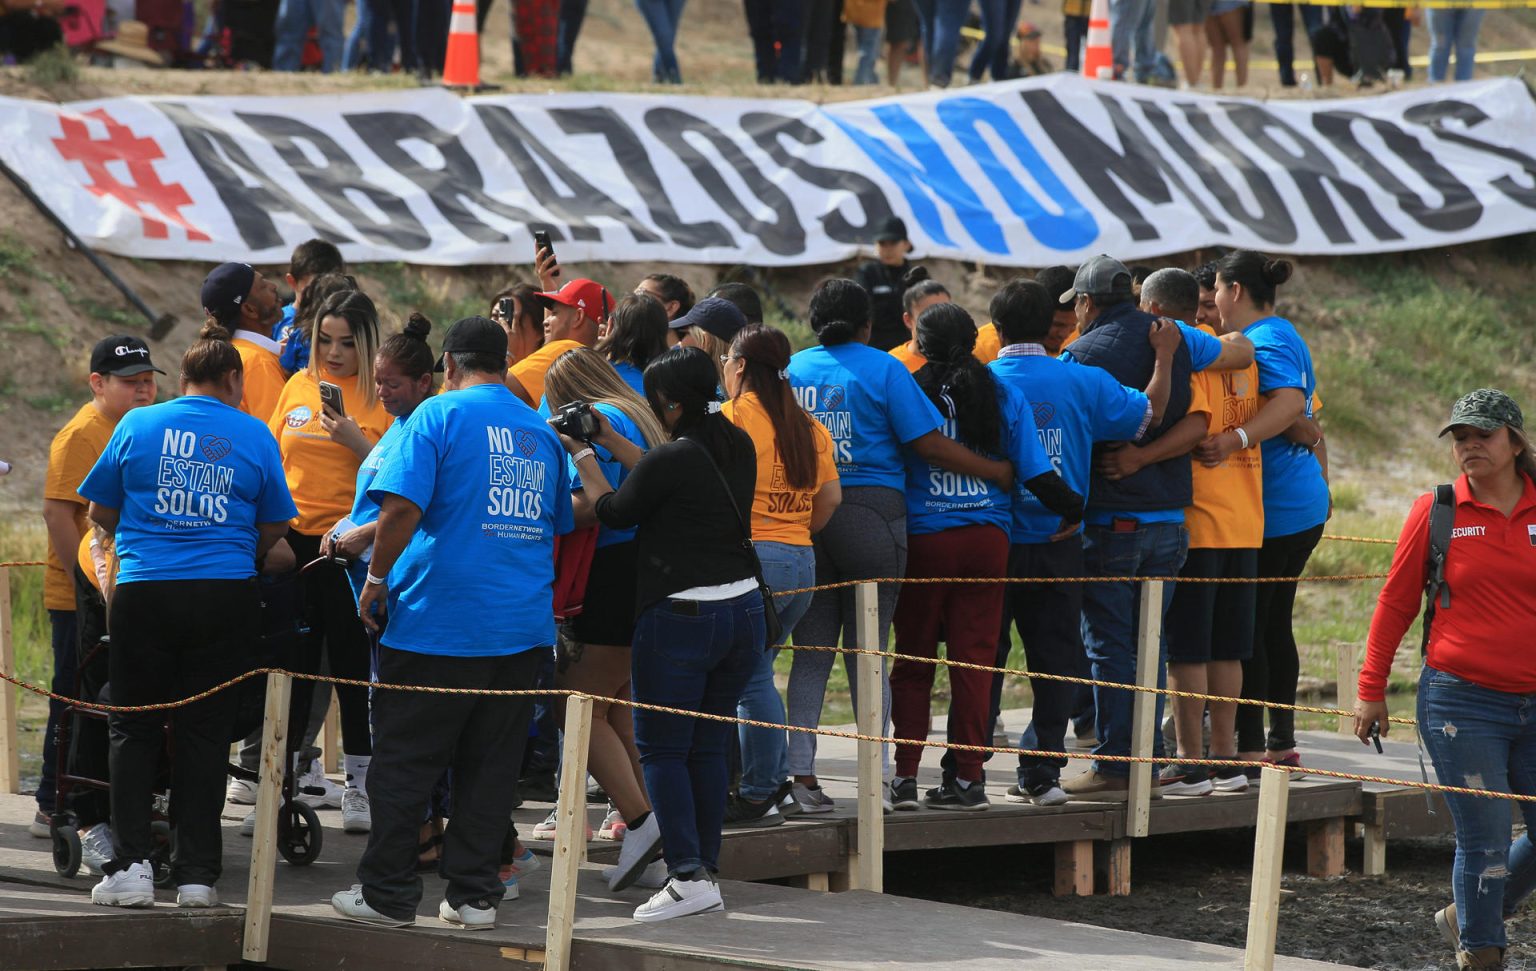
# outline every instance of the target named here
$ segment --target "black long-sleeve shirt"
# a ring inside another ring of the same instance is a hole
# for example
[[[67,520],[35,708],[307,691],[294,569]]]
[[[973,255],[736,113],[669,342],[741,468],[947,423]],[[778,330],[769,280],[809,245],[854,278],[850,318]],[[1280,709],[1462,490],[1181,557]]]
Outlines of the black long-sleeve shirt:
[[[732,583],[755,576],[755,563],[743,542],[742,527],[702,444],[684,438],[652,448],[635,465],[617,492],[603,495],[594,506],[598,520],[612,528],[637,527],[638,559],[637,614],[657,601],[693,587]],[[729,425],[733,445],[730,460],[720,466],[742,515],[750,515],[757,473],[754,443],[745,431]]]
[[[908,260],[897,266],[890,266],[871,259],[860,265],[855,272],[855,280],[869,292],[871,303],[871,329],[870,346],[886,351],[909,340],[911,336],[904,325],[902,300],[905,292],[902,281],[912,264]]]

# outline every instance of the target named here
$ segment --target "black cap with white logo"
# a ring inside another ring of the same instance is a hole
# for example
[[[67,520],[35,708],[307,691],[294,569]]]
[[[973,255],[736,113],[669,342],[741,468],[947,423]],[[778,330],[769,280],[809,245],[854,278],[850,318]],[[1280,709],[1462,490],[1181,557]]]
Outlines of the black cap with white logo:
[[[90,365],[92,373],[125,377],[147,372],[166,373],[153,365],[147,343],[139,337],[125,335],[114,335],[100,340],[93,348]]]

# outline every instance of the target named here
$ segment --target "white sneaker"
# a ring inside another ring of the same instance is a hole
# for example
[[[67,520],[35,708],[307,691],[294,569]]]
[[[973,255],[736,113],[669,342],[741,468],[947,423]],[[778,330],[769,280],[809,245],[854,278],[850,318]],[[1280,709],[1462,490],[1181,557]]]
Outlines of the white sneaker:
[[[624,839],[627,831],[627,826],[620,812],[616,809],[612,809],[605,817],[596,835],[598,839],[620,842]]]
[[[534,826],[531,835],[531,839],[550,841],[554,840],[557,826],[559,812],[556,808],[551,810],[544,820]]]
[[[1053,786],[1043,792],[1030,795],[1030,801],[1033,805],[1045,807],[1063,805],[1069,801],[1066,792],[1059,786]]]
[[[82,865],[94,873],[103,874],[105,865],[113,858],[114,852],[112,845],[110,828],[107,823],[103,822],[94,825],[80,833],[81,855]]]
[[[29,824],[28,831],[33,838],[46,839],[52,839],[51,817],[39,809]]]
[[[526,876],[541,869],[543,865],[531,850],[525,848],[523,855],[514,858],[513,865],[520,876]]]
[[[338,892],[330,899],[333,909],[342,917],[359,922],[391,927],[404,927],[413,926],[415,922],[414,915],[408,919],[400,920],[388,917],[374,910],[364,899],[361,884],[355,884],[347,890]]]
[[[226,790],[226,798],[229,803],[239,805],[255,805],[257,798],[257,782],[232,777],[228,782]]]
[[[724,910],[723,902],[717,885],[712,877],[705,872],[698,879],[688,880],[672,879],[648,901],[634,911],[634,920],[641,922],[657,922],[690,915]]]
[[[177,908],[206,908],[218,906],[217,894],[213,887],[205,885],[183,885],[178,887],[177,894]]]
[[[366,793],[356,788],[346,788],[341,803],[341,813],[344,833],[366,834],[371,830],[371,808]]]
[[[343,807],[346,789],[326,777],[318,761],[311,761],[309,771],[294,781],[295,800],[315,809]]]
[[[148,861],[139,861],[131,864],[126,868],[104,877],[91,891],[91,902],[96,905],[126,907],[152,907],[155,901],[154,892],[153,872]]]
[[[669,878],[666,865],[663,860],[657,860],[648,865],[632,885],[644,889],[656,890],[666,885]],[[602,872],[602,876],[611,886],[618,867],[606,867]]]
[[[466,930],[493,930],[496,924],[496,908],[482,900],[467,903],[455,909],[446,899],[440,903],[439,918],[444,922]]]
[[[253,837],[256,823],[256,812],[253,808],[243,818],[239,828],[240,835],[246,837]]]
[[[619,857],[613,878],[609,882],[610,890],[619,891],[633,884],[647,866],[662,853],[662,840],[656,815],[653,811],[639,827],[630,829],[621,845]]]

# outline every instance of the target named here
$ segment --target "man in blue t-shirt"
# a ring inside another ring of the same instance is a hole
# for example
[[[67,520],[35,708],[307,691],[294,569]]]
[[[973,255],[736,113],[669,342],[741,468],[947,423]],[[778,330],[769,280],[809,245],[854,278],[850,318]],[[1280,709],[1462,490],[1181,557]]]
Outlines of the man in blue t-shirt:
[[[1154,373],[1145,392],[1123,386],[1103,370],[1055,358],[1043,346],[1053,328],[1057,296],[1032,279],[1007,284],[993,299],[989,309],[1004,346],[990,367],[1001,382],[1023,392],[1030,400],[1038,435],[1052,465],[1070,490],[1088,496],[1094,444],[1103,441],[1135,441],[1160,420],[1168,398],[1173,354],[1181,340],[1177,329],[1168,324],[1150,326],[1142,337],[1154,351]],[[1051,582],[1036,584],[1009,584],[1006,617],[1013,616],[1031,672],[1082,677],[1088,674],[1080,626],[1083,592],[1081,584]],[[1020,491],[1014,496],[1008,576],[1052,580],[1083,575],[1083,539],[1077,527],[1063,534],[1061,518],[1049,512],[1033,494]],[[1026,748],[1055,752],[1064,751],[1065,732],[1077,698],[1076,686],[1058,680],[1032,680],[1033,708]],[[1053,806],[1067,801],[1058,779],[1067,759],[1020,756],[1017,785],[1008,790],[1008,800]],[[999,637],[998,666],[1004,666],[1012,643],[1006,619]]]
[[[1139,614],[1141,585],[1133,578],[1177,575],[1188,551],[1182,511],[1193,501],[1188,452],[1153,462],[1131,475],[1112,478],[1095,469],[1090,482],[1084,534],[1084,568],[1088,576],[1126,576],[1126,582],[1095,582],[1084,585],[1081,631],[1095,681],[1134,685],[1137,677],[1136,620]],[[1082,332],[1062,358],[1102,369],[1126,387],[1148,387],[1156,356],[1145,337],[1158,318],[1139,309],[1133,297],[1129,269],[1109,256],[1097,256],[1078,268],[1072,289],[1060,295],[1060,303],[1073,302]],[[1191,404],[1191,373],[1205,369],[1245,367],[1252,361],[1252,344],[1238,334],[1219,339],[1180,323],[1181,340],[1173,355],[1167,404],[1159,422],[1144,435],[1142,444],[1151,444],[1181,424]],[[1094,687],[1099,741],[1095,755],[1129,756],[1133,694],[1123,689]],[[1098,761],[1092,771],[1068,781],[1063,787],[1069,798],[1092,800],[1126,798],[1128,763]],[[1163,586],[1163,614],[1167,612],[1174,586]],[[1166,665],[1160,656],[1157,681],[1160,688],[1166,681]],[[1156,701],[1156,718],[1162,719],[1162,699]],[[1154,754],[1161,754],[1162,740],[1158,734]]]
[[[372,561],[358,606],[366,624],[379,633],[379,682],[470,689],[533,689],[541,658],[551,650],[555,635],[552,607],[555,538],[573,527],[566,453],[554,431],[506,387],[507,332],[483,316],[456,321],[443,341],[444,394],[428,399],[413,412],[367,490],[380,507]],[[359,885],[332,896],[333,907],[344,917],[391,927],[413,924],[423,888],[416,872],[419,830],[433,787],[445,767],[452,768],[454,815],[443,845],[445,896],[437,914],[450,925],[471,929],[490,928],[507,889],[498,877],[498,861],[513,806],[516,778],[532,710],[531,697],[453,696],[379,689],[373,700],[375,747],[367,782],[373,817],[368,846],[357,868]]]

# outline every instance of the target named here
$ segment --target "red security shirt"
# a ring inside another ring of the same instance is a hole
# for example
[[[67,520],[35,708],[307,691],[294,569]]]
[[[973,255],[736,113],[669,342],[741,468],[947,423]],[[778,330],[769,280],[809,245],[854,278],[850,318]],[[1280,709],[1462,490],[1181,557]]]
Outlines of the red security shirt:
[[[1450,608],[1437,607],[1428,648],[1429,665],[1486,688],[1511,693],[1536,693],[1536,533],[1536,486],[1527,478],[1524,492],[1510,517],[1472,497],[1465,475],[1454,484],[1456,504],[1455,529],[1447,556],[1445,574],[1451,597]],[[1365,663],[1358,680],[1358,697],[1364,701],[1383,701],[1392,659],[1422,605],[1428,547],[1428,517],[1434,494],[1421,495],[1409,513],[1371,623]]]

